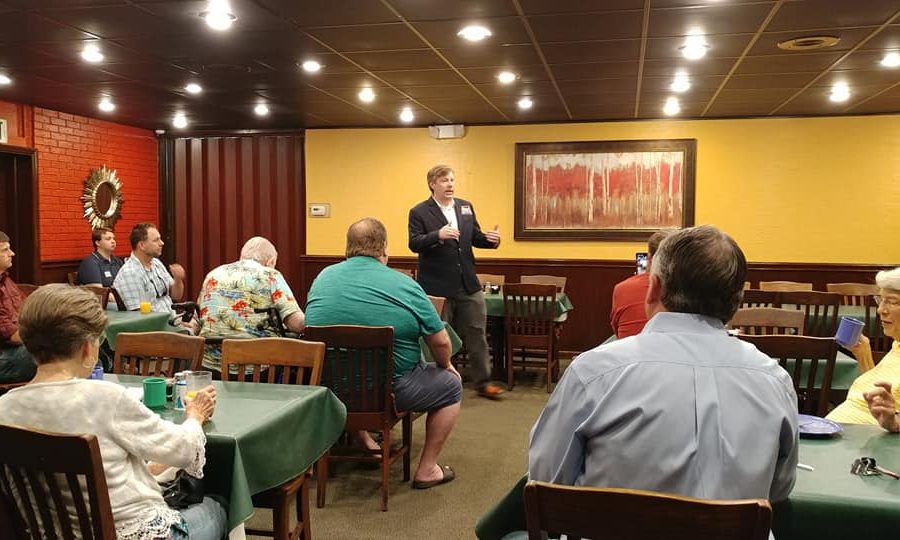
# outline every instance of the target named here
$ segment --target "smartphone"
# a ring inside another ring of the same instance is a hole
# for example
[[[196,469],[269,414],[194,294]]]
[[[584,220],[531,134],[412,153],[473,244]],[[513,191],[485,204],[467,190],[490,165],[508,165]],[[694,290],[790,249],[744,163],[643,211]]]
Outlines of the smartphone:
[[[648,253],[644,252],[637,252],[635,257],[636,263],[636,274],[641,274],[646,272],[648,268]]]

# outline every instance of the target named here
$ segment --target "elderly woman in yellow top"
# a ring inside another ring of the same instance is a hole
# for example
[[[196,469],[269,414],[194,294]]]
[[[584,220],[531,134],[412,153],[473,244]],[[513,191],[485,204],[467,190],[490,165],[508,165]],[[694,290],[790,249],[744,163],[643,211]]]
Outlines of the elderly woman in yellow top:
[[[880,424],[887,429],[894,432],[900,432],[900,425],[897,415],[894,391],[900,399],[900,267],[891,270],[879,272],[876,276],[876,283],[880,289],[880,298],[878,298],[878,312],[885,335],[894,339],[893,347],[875,367],[868,338],[861,336],[859,343],[851,349],[859,364],[859,368],[862,373],[852,384],[846,400],[832,411],[827,417],[838,422],[856,424]]]

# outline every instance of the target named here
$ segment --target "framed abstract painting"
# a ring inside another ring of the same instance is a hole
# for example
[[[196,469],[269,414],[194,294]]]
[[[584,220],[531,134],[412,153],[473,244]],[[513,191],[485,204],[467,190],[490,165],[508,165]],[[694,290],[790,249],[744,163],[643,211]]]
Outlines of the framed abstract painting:
[[[605,141],[549,143],[517,143],[515,170],[515,238],[526,240],[646,240],[655,230],[691,227],[694,222],[696,139],[670,139],[663,140]]]

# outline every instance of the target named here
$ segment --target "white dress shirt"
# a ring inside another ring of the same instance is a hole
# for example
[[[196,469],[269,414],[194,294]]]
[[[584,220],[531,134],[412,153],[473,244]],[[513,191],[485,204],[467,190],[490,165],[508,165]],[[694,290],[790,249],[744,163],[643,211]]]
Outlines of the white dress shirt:
[[[445,206],[441,205],[441,203],[435,199],[435,201],[440,209],[447,220],[449,225],[453,228],[459,230],[455,209],[455,199],[451,199],[450,205]]]

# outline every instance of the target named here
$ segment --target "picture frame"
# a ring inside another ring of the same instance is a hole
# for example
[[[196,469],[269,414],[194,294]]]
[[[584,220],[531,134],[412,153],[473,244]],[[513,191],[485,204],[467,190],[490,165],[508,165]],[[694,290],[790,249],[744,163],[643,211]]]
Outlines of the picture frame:
[[[677,229],[694,226],[696,139],[666,139],[658,140],[585,141],[580,142],[520,143],[515,144],[515,199],[514,238],[522,240],[611,240],[634,241],[645,240],[656,231],[662,229]]]

